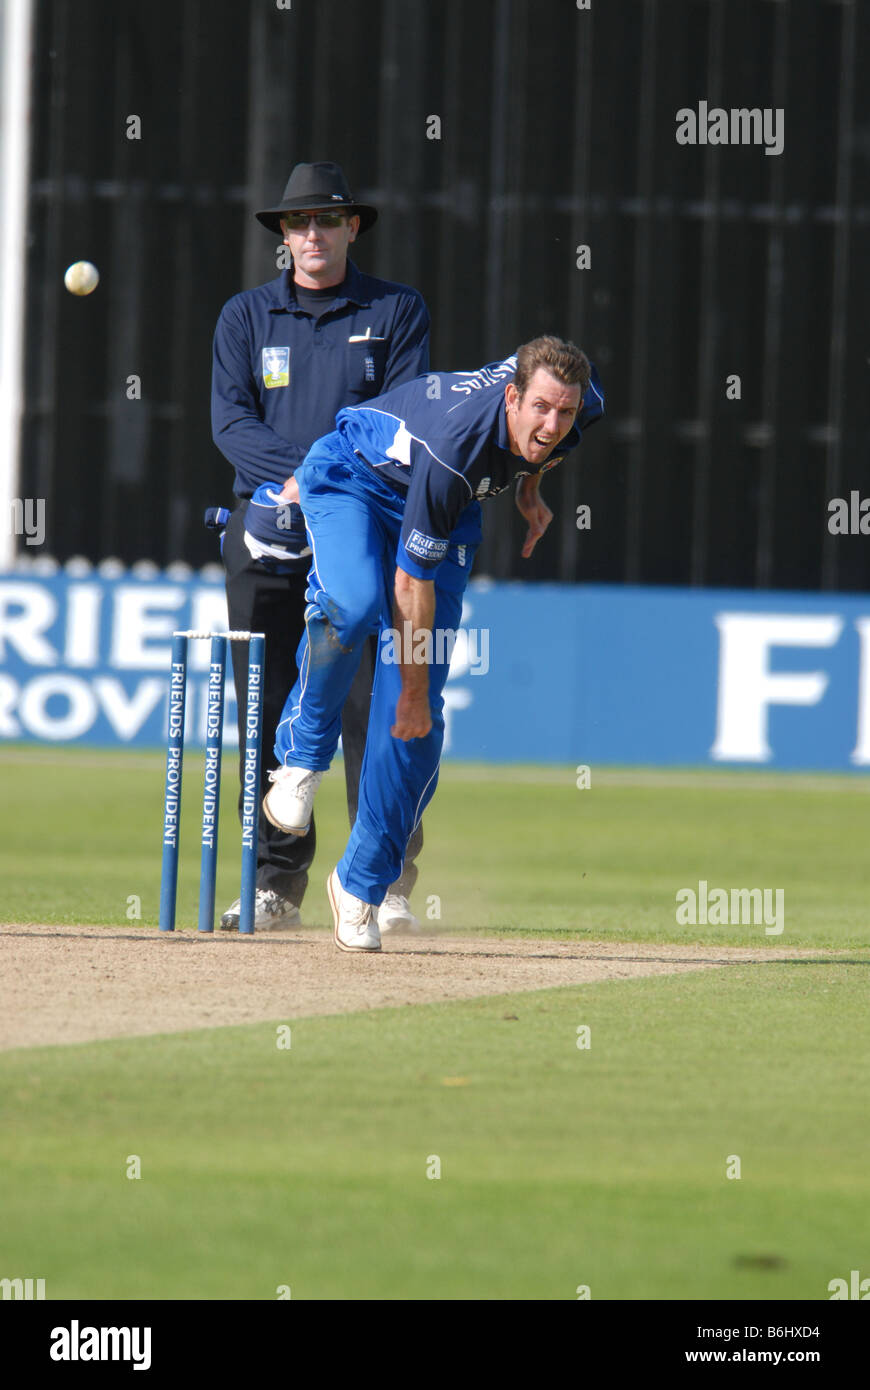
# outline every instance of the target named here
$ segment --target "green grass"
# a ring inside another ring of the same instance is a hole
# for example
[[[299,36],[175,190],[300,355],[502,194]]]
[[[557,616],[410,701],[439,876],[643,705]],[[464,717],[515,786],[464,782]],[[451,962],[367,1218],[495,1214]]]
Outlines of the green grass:
[[[781,951],[781,960],[714,971],[324,1018],[287,1018],[268,1024],[0,1054],[0,1277],[45,1277],[48,1298],[272,1299],[284,1284],[296,1299],[573,1299],[582,1284],[598,1299],[827,1299],[829,1280],[870,1271],[863,1232],[868,1198],[865,1107],[868,862],[864,778],[593,769],[591,789],[577,790],[572,768],[446,766],[427,819],[416,904],[421,916],[438,896],[442,929],[557,935],[596,940],[758,945]],[[162,756],[6,749],[0,759],[0,869],[7,922],[156,925],[162,797]],[[704,879],[712,886],[784,889],[785,933],[767,937],[762,926],[677,926],[674,894]],[[344,848],[346,824],[340,763],[318,793],[318,850],[304,920],[325,925],[324,876]],[[202,759],[188,757],[179,923],[195,924]],[[218,904],[237,896],[240,854],[234,759],[226,758]],[[796,948],[831,947],[835,959],[796,961]],[[277,1049],[275,1023],[292,1023],[292,1049]],[[577,1025],[592,1027],[591,1049],[576,1048]],[[141,1158],[142,1179],[127,1179],[128,1155]],[[726,1178],[729,1156],[740,1156],[742,1177]],[[142,920],[126,914],[131,895],[141,899]],[[433,1154],[441,1160],[441,1179],[425,1176]]]
[[[592,771],[592,788],[577,790],[573,768],[482,767],[448,764],[424,822],[426,838],[415,901],[421,914],[440,906],[441,927],[645,941],[690,940],[719,944],[856,947],[866,944],[870,865],[866,851],[866,778],[722,772]],[[143,925],[158,922],[163,757],[59,749],[46,752],[6,750],[0,757],[0,856],[4,921],[118,925],[134,919],[131,896],[140,899]],[[784,889],[786,929],[780,937],[765,935],[763,924],[677,926],[675,893],[704,879],[712,887]],[[307,925],[327,925],[324,877],[343,851],[347,830],[340,760],[317,795],[318,851],[304,913]],[[187,756],[178,923],[194,925],[196,917],[202,759]],[[240,832],[236,818],[236,759],[228,753],[224,769],[218,904],[223,906],[239,894]]]
[[[1,1274],[46,1278],[48,1298],[272,1299],[287,1284],[294,1299],[574,1299],[577,1285],[589,1284],[593,1299],[826,1299],[828,1281],[866,1265],[867,1155],[863,1095],[867,1094],[866,964],[815,962],[736,965],[721,971],[292,1022],[292,1049],[278,1051],[274,1024],[0,1054]],[[591,1027],[591,1049],[576,1048],[576,1028]],[[128,1156],[141,1158],[141,1180],[126,1178]],[[743,1176],[728,1180],[725,1164],[739,1155]],[[434,1155],[442,1162],[440,1180],[425,1175]]]

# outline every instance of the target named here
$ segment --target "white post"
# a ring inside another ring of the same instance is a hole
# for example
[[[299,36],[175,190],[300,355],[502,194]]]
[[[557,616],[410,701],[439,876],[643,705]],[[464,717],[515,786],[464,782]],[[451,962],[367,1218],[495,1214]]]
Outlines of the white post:
[[[14,557],[13,500],[17,496],[22,405],[26,250],[26,227],[30,135],[30,103],[33,0],[0,0],[0,159],[0,570],[10,567]]]

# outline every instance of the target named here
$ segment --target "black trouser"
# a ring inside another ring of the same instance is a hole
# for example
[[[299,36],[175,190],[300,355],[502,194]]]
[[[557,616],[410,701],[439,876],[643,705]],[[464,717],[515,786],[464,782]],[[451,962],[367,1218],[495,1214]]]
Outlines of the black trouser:
[[[301,837],[286,834],[270,824],[262,810],[262,799],[270,787],[269,772],[275,765],[273,750],[276,729],[288,695],[297,679],[296,652],[303,634],[307,574],[276,575],[251,556],[243,540],[245,501],[230,516],[223,544],[229,628],[265,633],[265,657],[257,887],[271,890],[301,906],[316,848],[316,828],[313,816],[308,833]],[[373,637],[366,647],[341,718],[349,821],[352,828],[357,812],[359,778],[366,738],[377,638]],[[240,758],[239,816],[242,808],[241,781],[245,743],[244,716],[247,700],[247,649],[244,643],[232,643],[233,670],[238,707]],[[411,837],[401,878],[390,890],[408,896],[417,880],[415,860],[423,844],[422,823]]]

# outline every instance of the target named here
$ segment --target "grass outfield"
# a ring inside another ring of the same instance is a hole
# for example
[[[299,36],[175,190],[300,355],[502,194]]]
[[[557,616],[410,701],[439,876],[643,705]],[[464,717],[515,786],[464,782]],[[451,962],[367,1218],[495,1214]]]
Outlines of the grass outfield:
[[[437,894],[443,929],[782,948],[782,961],[460,1002],[0,1053],[0,1276],[45,1278],[48,1298],[274,1299],[282,1285],[297,1299],[572,1299],[587,1284],[594,1299],[828,1299],[828,1282],[866,1268],[868,1055],[865,1047],[868,952],[867,781],[861,778],[593,769],[591,789],[576,789],[573,769],[446,766],[431,810],[415,903],[420,914]],[[163,758],[60,750],[5,750],[0,759],[0,863],[4,921],[124,924],[130,898],[141,899],[141,924],[156,924]],[[704,878],[711,887],[784,889],[785,932],[769,937],[762,926],[677,926],[674,895]],[[319,846],[304,920],[325,925],[323,882],[346,837],[341,768],[324,780],[317,802]],[[179,923],[195,924],[202,760],[189,757]],[[237,894],[239,849],[233,760],[227,759],[218,904]],[[832,947],[833,959],[796,961],[789,948]],[[275,1023],[292,1023],[292,1048],[278,1049]],[[591,1027],[591,1048],[577,1049],[577,1025]],[[141,1179],[127,1179],[130,1155],[141,1159]]]
[[[415,903],[421,916],[440,899],[441,927],[641,941],[691,940],[709,944],[855,947],[867,945],[870,878],[866,828],[870,782],[865,777],[592,769],[592,788],[577,790],[574,769],[478,766],[446,763],[436,796],[424,819],[426,841]],[[140,903],[142,925],[158,923],[163,756],[72,750],[4,750],[0,755],[0,873],[3,885],[3,921],[124,925]],[[781,936],[766,935],[763,925],[676,925],[676,892],[704,881],[719,888],[783,889],[786,926]],[[306,925],[328,925],[323,881],[343,850],[347,831],[340,761],[322,784],[317,800],[318,850],[304,913]],[[198,818],[201,814],[202,758],[185,759],[185,794],[178,924],[195,926],[199,867]],[[240,832],[236,818],[236,758],[228,753],[224,765],[218,907],[228,904],[239,892]]]
[[[290,1050],[277,1050],[274,1024],[0,1054],[1,1272],[45,1278],[47,1298],[272,1299],[287,1285],[294,1299],[574,1299],[581,1284],[597,1299],[828,1299],[828,1281],[867,1268],[866,1047],[866,966],[815,961],[732,966],[723,971],[296,1021]],[[577,1050],[576,1027],[591,1027],[591,1048]],[[141,1179],[126,1177],[131,1155],[141,1160]],[[743,1166],[740,1179],[725,1176],[735,1154]],[[426,1177],[438,1156],[441,1179]]]

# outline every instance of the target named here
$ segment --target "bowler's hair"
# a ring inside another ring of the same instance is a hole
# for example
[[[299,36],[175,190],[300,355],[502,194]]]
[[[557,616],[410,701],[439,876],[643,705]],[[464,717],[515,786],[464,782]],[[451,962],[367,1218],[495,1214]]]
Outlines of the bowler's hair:
[[[543,368],[562,384],[569,386],[579,384],[581,388],[581,401],[589,385],[591,370],[587,357],[574,343],[546,334],[522,345],[517,352],[517,366],[513,382],[522,399],[537,368]]]

